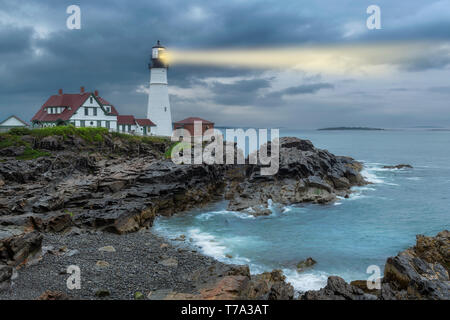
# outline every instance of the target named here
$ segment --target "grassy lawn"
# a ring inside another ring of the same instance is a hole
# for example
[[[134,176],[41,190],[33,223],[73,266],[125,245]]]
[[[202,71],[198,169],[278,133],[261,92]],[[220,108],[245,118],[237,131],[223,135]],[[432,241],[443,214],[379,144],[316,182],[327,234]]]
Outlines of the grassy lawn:
[[[28,129],[30,128],[14,128],[8,131],[9,132],[0,133],[0,149],[11,147],[17,147],[24,146],[25,148],[23,155],[16,157],[19,160],[28,160],[52,155],[50,153],[35,149],[33,149],[29,142],[22,139],[25,136],[29,136],[41,139],[50,136],[61,136],[65,139],[71,136],[77,136],[88,142],[96,145],[104,142],[105,136],[109,136],[111,138],[119,138],[130,143],[144,143],[148,144],[161,143],[170,144],[170,137],[150,136],[135,136],[123,133],[111,132],[105,128],[90,128],[86,127],[82,128],[77,128],[71,125],[68,126],[62,126]]]

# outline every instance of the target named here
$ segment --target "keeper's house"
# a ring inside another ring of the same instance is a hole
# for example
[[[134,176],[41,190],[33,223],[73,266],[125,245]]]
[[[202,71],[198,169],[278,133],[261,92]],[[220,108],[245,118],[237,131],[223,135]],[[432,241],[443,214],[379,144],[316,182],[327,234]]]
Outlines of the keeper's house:
[[[188,131],[190,133],[191,137],[195,136],[196,132],[195,133],[194,127],[195,123],[198,123],[201,128],[201,132],[196,133],[202,135],[209,129],[214,129],[214,123],[210,121],[197,117],[190,117],[173,123],[173,130],[177,131],[177,135],[180,136],[182,135],[182,131],[178,131],[183,129]]]
[[[99,96],[98,91],[90,92],[86,92],[82,86],[79,93],[73,94],[64,94],[61,88],[57,95],[51,96],[44,104],[32,119],[32,127],[51,127],[59,125],[67,125],[71,124],[77,127],[102,127],[113,131],[139,135],[149,135],[153,134],[155,125],[150,119],[135,119],[134,116],[120,116],[113,105]]]
[[[3,121],[0,122],[0,132],[4,132],[8,131],[13,128],[18,128],[29,127],[29,124],[22,120],[16,116],[12,115]]]

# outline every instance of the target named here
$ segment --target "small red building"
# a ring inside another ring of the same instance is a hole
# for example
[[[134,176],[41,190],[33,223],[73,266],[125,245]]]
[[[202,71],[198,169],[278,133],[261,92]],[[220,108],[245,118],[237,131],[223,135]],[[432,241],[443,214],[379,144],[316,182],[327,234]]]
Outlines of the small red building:
[[[175,130],[179,129],[183,129],[188,130],[192,137],[193,136],[195,135],[194,130],[194,126],[195,122],[200,122],[202,126],[202,129],[201,134],[203,135],[206,131],[210,129],[214,129],[214,123],[210,121],[197,117],[191,117],[175,122],[174,121],[173,128]]]

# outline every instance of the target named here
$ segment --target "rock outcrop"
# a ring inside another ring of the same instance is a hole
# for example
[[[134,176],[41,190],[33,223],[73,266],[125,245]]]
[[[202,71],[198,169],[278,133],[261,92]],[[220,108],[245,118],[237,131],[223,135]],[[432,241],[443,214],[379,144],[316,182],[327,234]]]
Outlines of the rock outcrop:
[[[66,162],[76,163],[82,159],[73,154],[65,156],[26,162],[13,160],[0,164],[0,172],[5,183],[0,192],[0,226],[27,226],[43,232],[59,232],[74,226],[96,229],[119,233],[133,232],[143,227],[151,226],[156,214],[168,215],[210,202],[218,197],[223,186],[223,167],[202,165],[177,165],[167,160],[149,158],[115,159],[110,160],[106,159],[87,158],[77,167],[72,167],[65,173],[58,168],[64,167]]]
[[[11,266],[18,266],[32,262],[40,257],[42,246],[42,236],[39,232],[31,231],[21,228],[10,228],[0,227],[0,263]]]
[[[450,232],[446,230],[439,233],[434,237],[429,237],[421,235],[417,235],[417,241],[415,246],[399,253],[397,256],[388,258],[385,266],[384,275],[381,282],[381,288],[377,290],[368,290],[362,285],[363,281],[354,282],[354,285],[346,283],[342,278],[336,277],[329,277],[328,282],[326,287],[317,291],[308,291],[301,296],[301,299],[310,300],[346,299],[351,300],[371,299],[390,300],[450,300],[450,281],[449,277],[450,257]]]
[[[283,205],[307,202],[318,203],[327,203],[335,200],[337,196],[348,197],[351,187],[367,184],[361,175],[362,164],[349,157],[336,156],[325,150],[315,148],[310,141],[291,137],[280,138],[280,144],[279,171],[274,175],[264,176],[260,174],[262,164],[255,165],[247,164],[240,175],[234,172],[225,197],[230,200],[229,210],[244,211],[256,215],[270,214],[269,202]],[[268,148],[270,152],[270,143]]]
[[[450,299],[450,280],[449,276],[450,268],[450,232],[446,230],[437,234],[436,237],[428,237],[421,235],[417,236],[416,245],[398,254],[397,256],[388,258],[385,266],[384,277],[382,282],[381,297],[384,299],[421,299],[444,300]]]
[[[337,195],[344,196],[349,194],[351,186],[365,184],[360,172],[362,165],[350,158],[335,156],[325,150],[316,149],[310,141],[293,138],[281,138],[280,165],[278,173],[272,176],[263,176],[259,174],[262,165],[177,165],[163,157],[164,144],[127,144],[120,140],[106,136],[99,150],[104,150],[105,155],[95,151],[78,137],[50,137],[39,140],[32,140],[32,144],[43,150],[53,151],[53,156],[25,161],[10,158],[0,164],[0,180],[3,185],[0,191],[0,226],[26,226],[42,232],[60,232],[74,226],[123,233],[136,231],[141,228],[151,226],[156,215],[169,215],[214,201],[224,196],[230,200],[229,205],[230,210],[243,210],[255,214],[269,214],[268,201],[284,204],[307,202],[322,203],[332,201]]]
[[[310,141],[293,138],[281,138],[280,145],[279,171],[273,176],[260,175],[261,164],[225,165],[176,165],[164,156],[171,146],[171,142],[148,142],[106,134],[99,137],[90,137],[97,143],[92,143],[80,136],[72,135],[49,136],[42,138],[26,135],[21,137],[22,145],[1,149],[0,179],[0,287],[8,287],[11,281],[13,269],[41,257],[42,233],[54,232],[63,233],[104,231],[120,234],[130,233],[151,226],[156,215],[170,215],[225,198],[229,200],[229,208],[254,214],[269,214],[268,201],[278,204],[289,204],[305,202],[324,203],[332,201],[338,196],[348,196],[351,187],[366,183],[359,173],[363,166],[351,158],[335,156],[327,151],[315,148]],[[216,264],[191,276],[196,293],[176,292],[155,293],[155,297],[186,299],[292,299],[294,295],[293,287],[285,282],[285,277],[277,270],[259,275],[250,275],[248,267]],[[19,160],[30,148],[44,152],[47,156],[29,160]],[[179,261],[163,259],[162,265],[169,268],[177,268]],[[60,295],[48,291],[41,299],[59,299]]]
[[[154,298],[170,300],[291,300],[294,296],[294,288],[288,283],[285,282],[286,278],[280,270],[276,270],[256,275],[251,275],[247,266],[219,265],[214,265],[204,270],[200,270],[192,279],[192,283],[200,283],[197,288],[198,293],[189,293],[171,292],[163,297],[155,295]]]

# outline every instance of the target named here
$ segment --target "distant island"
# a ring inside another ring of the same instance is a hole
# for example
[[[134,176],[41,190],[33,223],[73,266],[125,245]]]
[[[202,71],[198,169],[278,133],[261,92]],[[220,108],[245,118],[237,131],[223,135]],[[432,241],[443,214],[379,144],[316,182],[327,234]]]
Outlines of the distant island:
[[[381,131],[386,129],[379,128],[361,127],[330,127],[328,128],[324,128],[316,129],[320,131],[331,130],[358,130],[375,131]]]

